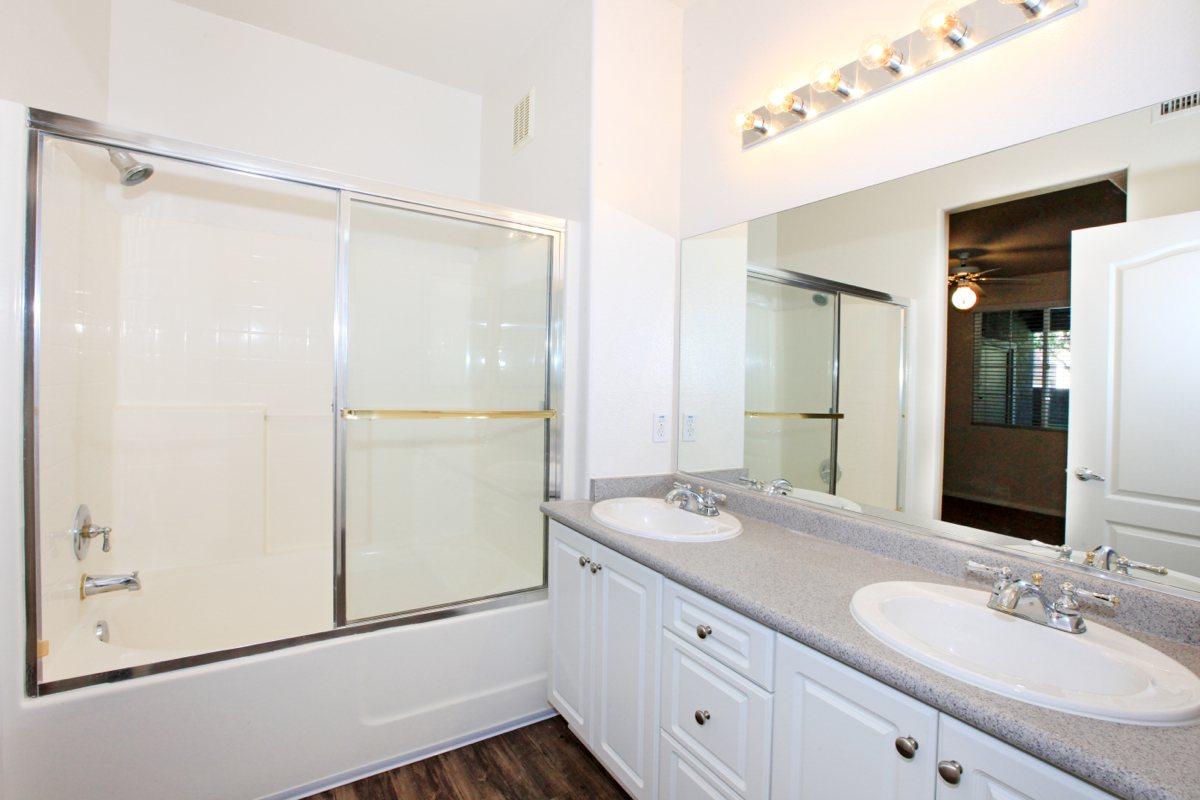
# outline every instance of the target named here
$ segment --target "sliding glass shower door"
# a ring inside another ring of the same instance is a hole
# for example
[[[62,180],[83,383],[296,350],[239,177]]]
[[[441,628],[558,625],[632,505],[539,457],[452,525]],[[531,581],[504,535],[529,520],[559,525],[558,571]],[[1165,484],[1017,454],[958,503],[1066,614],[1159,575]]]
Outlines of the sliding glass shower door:
[[[550,392],[552,236],[473,218],[358,197],[344,199],[340,327],[338,524],[340,623],[455,604],[541,586],[544,582],[544,520],[537,507],[549,490],[552,409]]]

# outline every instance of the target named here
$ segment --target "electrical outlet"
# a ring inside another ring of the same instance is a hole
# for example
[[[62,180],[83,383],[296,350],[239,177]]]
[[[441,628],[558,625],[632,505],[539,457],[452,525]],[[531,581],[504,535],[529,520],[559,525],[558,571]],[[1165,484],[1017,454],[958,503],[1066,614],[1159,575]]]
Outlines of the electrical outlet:
[[[696,415],[692,414],[686,414],[683,419],[682,438],[682,442],[696,442]]]
[[[664,443],[668,441],[668,414],[664,412],[655,412],[653,416],[652,435],[652,441],[655,443]]]

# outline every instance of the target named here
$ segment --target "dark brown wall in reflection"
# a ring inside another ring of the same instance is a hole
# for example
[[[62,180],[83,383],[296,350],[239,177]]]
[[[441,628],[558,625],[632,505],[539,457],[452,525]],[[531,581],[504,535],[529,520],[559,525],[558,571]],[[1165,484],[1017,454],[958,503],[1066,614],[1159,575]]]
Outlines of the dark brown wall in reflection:
[[[972,312],[948,311],[946,400],[943,494],[1062,516],[1065,506],[1067,432],[975,425],[971,423],[973,391],[973,317],[974,311],[1070,305],[1070,232],[1074,230],[1125,221],[1125,194],[1113,181],[1104,181],[953,214],[949,218],[949,249],[971,248],[979,253],[969,263],[982,269],[1002,268],[993,275],[1026,279],[1028,284],[991,284]],[[958,261],[950,261],[950,273],[956,270]]]

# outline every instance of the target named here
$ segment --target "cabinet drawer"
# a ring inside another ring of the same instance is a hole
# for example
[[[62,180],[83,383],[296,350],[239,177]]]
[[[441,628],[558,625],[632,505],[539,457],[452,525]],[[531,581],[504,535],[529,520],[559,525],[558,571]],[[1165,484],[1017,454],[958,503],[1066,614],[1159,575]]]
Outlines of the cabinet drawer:
[[[727,787],[694,756],[665,733],[660,732],[660,765],[659,800],[738,800],[738,796]]]
[[[668,631],[663,631],[662,723],[664,730],[741,797],[751,800],[766,798],[769,787],[772,698],[767,692],[743,676],[694,648]]]
[[[774,678],[774,663],[773,652],[775,635],[772,630],[671,581],[664,581],[663,620],[664,627],[698,649],[771,691]]]

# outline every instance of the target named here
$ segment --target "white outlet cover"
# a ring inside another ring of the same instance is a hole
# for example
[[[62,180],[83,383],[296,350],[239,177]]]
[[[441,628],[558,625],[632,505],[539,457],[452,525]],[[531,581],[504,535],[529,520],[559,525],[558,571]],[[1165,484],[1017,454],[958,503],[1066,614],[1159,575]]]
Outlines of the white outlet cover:
[[[682,441],[687,442],[696,442],[696,415],[692,414],[686,414],[683,419]]]
[[[664,443],[668,441],[668,414],[664,412],[657,412],[653,414],[652,435],[652,441],[655,443]]]

